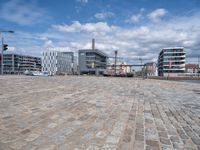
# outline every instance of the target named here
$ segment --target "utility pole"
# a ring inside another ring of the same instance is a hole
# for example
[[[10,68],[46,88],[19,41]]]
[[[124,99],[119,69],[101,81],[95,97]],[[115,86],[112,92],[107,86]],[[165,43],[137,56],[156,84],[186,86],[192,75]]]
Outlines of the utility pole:
[[[141,63],[141,75],[143,79],[143,73],[142,62],[143,64],[142,58],[139,58],[139,59]]]
[[[3,53],[4,49],[4,45],[3,42],[4,44],[3,37],[1,34],[2,38],[1,36],[2,46],[2,47],[1,51],[2,49],[1,54],[1,75],[3,75],[4,71],[3,73],[4,69],[4,54]]]
[[[18,65],[18,76],[19,74],[20,64],[18,62],[17,67]]]
[[[197,74],[198,72],[198,78],[200,74],[200,56],[198,56],[198,70]]]
[[[115,52],[115,74],[116,76],[116,71],[117,59],[117,49]]]

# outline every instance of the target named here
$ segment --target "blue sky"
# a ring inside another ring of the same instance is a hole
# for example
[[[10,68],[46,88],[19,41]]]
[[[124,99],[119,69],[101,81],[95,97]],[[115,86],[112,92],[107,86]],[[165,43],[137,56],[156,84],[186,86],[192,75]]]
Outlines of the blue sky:
[[[96,48],[102,50],[110,55],[113,55],[114,50],[118,50],[120,56],[124,57],[127,62],[141,57],[145,59],[153,60],[157,59],[158,54],[160,50],[165,47],[181,46],[185,47],[188,56],[193,57],[200,55],[200,1],[198,0],[122,0],[59,0],[55,1],[45,0],[0,0],[0,29],[8,29],[15,30],[15,34],[4,34],[5,40],[10,46],[9,51],[11,52],[41,56],[43,50],[73,51],[77,52],[78,49],[89,48],[91,47],[91,39],[96,38]]]

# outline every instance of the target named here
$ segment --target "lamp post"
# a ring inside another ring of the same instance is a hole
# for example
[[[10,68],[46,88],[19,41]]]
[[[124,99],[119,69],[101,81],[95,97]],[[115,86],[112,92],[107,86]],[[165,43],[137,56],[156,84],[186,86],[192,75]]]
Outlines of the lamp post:
[[[140,56],[139,60],[141,64],[141,75],[143,79],[143,68],[142,63],[143,65],[143,60]]]
[[[115,77],[117,74],[117,55],[118,51],[116,49],[115,51]]]
[[[197,69],[198,76],[199,78],[200,72],[200,56],[198,56],[198,71]]]
[[[0,30],[0,33],[2,44],[1,59],[1,75],[3,75],[4,71],[3,73],[4,69],[4,65],[3,62],[4,64],[3,59],[5,58],[3,58],[4,44],[3,37],[2,33],[6,32],[7,33],[14,33],[14,31],[8,30]]]
[[[20,63],[17,64],[18,68],[18,74],[19,76],[20,64]]]

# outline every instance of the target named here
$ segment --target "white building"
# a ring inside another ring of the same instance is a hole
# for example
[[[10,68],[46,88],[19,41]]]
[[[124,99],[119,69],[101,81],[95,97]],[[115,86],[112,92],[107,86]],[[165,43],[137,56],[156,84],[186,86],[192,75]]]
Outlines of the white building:
[[[120,62],[118,61],[116,65],[116,71],[115,68],[115,64],[114,63],[110,63],[110,67],[109,65],[106,69],[106,72],[105,73],[109,75],[115,75],[115,70],[116,72],[116,74],[119,75],[126,75],[128,73],[132,73],[131,66],[127,65],[127,63],[125,62]]]
[[[74,56],[73,52],[65,52],[49,51],[45,51],[44,53],[43,51],[42,64],[42,70],[43,72],[47,72],[51,75],[60,74],[62,73],[67,74],[73,74],[74,70],[73,68],[74,64]]]
[[[145,64],[144,65],[143,71],[145,72],[146,76],[158,76],[157,68],[157,64],[154,62],[150,62]]]
[[[185,60],[186,54],[183,47],[174,47],[170,48],[166,48],[162,49],[160,53],[159,52],[158,63],[158,75],[161,76],[180,76],[184,74],[185,70]]]

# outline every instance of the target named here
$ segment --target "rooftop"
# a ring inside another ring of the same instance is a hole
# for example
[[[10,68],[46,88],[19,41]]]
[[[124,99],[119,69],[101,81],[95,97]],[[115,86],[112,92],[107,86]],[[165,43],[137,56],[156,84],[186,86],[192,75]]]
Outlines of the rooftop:
[[[199,65],[197,64],[185,64],[185,68],[187,69],[191,68],[192,69],[198,69]]]
[[[166,47],[168,48],[163,48],[162,50],[175,49],[184,49],[184,47]]]
[[[4,52],[3,55],[13,55],[25,57],[31,57],[38,58],[42,58],[40,56],[36,56],[30,55],[21,54],[10,52]],[[1,57],[1,52],[0,55]]]
[[[102,51],[97,49],[92,50],[94,49],[82,49],[78,51],[81,52],[92,52],[97,53],[104,56],[108,57],[108,55]]]

